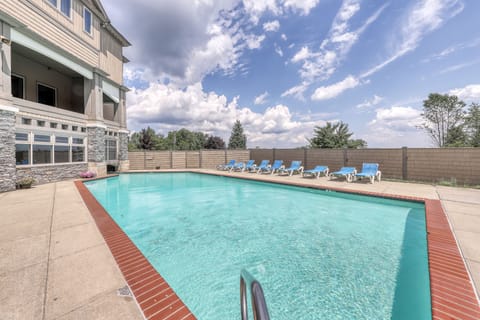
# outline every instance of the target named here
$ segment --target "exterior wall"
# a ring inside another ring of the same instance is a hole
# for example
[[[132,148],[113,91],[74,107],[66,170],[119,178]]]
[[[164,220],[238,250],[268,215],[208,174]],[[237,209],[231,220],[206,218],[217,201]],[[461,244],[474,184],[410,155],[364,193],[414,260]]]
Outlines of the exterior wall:
[[[93,19],[93,38],[82,31],[78,32],[83,26],[83,13],[81,13],[80,5],[79,1],[72,0],[72,19],[68,18],[46,1],[42,0],[19,1],[17,0],[2,0],[2,10],[22,23],[27,26],[26,32],[39,34],[53,46],[68,52],[73,56],[81,60],[88,65],[95,66],[98,64],[98,55],[100,40],[99,21],[94,15]]]
[[[81,172],[87,171],[88,167],[88,163],[81,163],[77,164],[67,164],[57,165],[33,166],[22,168],[17,168],[17,179],[21,179],[24,177],[32,177],[36,180],[35,184],[41,184],[48,183],[70,179],[78,178]]]
[[[108,78],[115,82],[119,84],[123,83],[123,61],[122,48],[120,44],[106,31],[101,31],[100,54],[100,69],[101,69],[109,74]]]
[[[3,110],[1,105],[0,108],[0,182],[0,192],[15,190],[16,180],[15,149],[15,112]]]

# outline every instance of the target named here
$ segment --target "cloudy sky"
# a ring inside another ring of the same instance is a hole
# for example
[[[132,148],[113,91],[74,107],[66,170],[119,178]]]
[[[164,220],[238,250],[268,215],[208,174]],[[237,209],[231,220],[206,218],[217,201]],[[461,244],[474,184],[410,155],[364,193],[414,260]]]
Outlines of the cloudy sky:
[[[307,145],[315,126],[322,126],[328,121],[345,121],[358,138],[366,140],[369,147],[427,147],[432,145],[425,133],[415,128],[421,121],[422,101],[432,92],[455,94],[467,102],[480,101],[480,34],[478,19],[480,1],[476,0],[261,0],[137,0],[133,1],[103,0],[103,4],[113,24],[133,44],[123,53],[131,61],[125,67],[125,84],[132,89],[127,98],[128,126],[133,132],[149,126],[161,133],[183,128],[220,136],[228,141],[234,120],[240,120],[247,135],[248,147],[295,147]]]

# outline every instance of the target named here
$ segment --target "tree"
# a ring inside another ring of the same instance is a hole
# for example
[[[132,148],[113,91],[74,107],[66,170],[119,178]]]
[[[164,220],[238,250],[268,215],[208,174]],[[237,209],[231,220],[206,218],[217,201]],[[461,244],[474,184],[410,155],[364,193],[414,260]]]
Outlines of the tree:
[[[152,128],[148,127],[147,129],[143,129],[140,131],[138,141],[139,145],[138,145],[140,149],[149,150],[155,149],[154,148],[155,136],[156,136],[155,132]]]
[[[429,95],[428,99],[423,101],[423,111],[422,116],[425,121],[420,127],[427,131],[427,132],[438,147],[444,147],[451,143],[459,143],[458,139],[461,139],[460,130],[461,132],[465,114],[464,108],[465,104],[463,101],[459,100],[457,96],[442,95],[437,93],[433,93]]]
[[[229,141],[228,148],[231,149],[246,149],[246,144],[247,140],[246,136],[243,131],[243,128],[239,120],[236,120],[232,129],[231,135]]]
[[[179,130],[169,132],[167,138],[166,137],[168,147],[172,150],[198,150],[202,149],[206,141],[206,137],[204,133],[200,132],[193,132],[183,128]]]
[[[204,146],[205,149],[223,149],[225,148],[225,144],[224,140],[220,137],[216,136],[208,136],[208,137]]]
[[[468,111],[465,121],[466,130],[469,136],[468,142],[470,146],[475,147],[480,147],[480,104],[476,103],[472,103]]]
[[[366,147],[367,143],[361,139],[349,139],[354,134],[349,131],[348,124],[344,123],[340,121],[334,124],[328,121],[324,127],[316,126],[314,130],[314,138],[308,139],[311,148],[355,148]]]

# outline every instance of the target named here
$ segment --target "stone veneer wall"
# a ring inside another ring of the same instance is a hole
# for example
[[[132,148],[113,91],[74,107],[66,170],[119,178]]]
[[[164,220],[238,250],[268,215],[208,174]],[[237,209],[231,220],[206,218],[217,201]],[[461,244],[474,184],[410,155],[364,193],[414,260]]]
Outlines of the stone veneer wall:
[[[88,145],[87,150],[88,162],[105,162],[105,128],[99,127],[87,127],[88,137]]]
[[[15,120],[16,116],[14,112],[3,110],[0,109],[0,183],[0,192],[15,190],[16,180],[16,171],[15,148]]]
[[[24,177],[32,177],[36,180],[34,184],[41,184],[76,178],[79,178],[80,173],[87,171],[88,167],[88,163],[79,163],[75,164],[48,165],[42,166],[38,165],[30,167],[21,167],[17,168],[17,178],[21,179]]]
[[[119,171],[127,171],[129,170],[128,149],[128,133],[124,132],[119,132],[118,149],[118,155],[119,165],[117,169]]]

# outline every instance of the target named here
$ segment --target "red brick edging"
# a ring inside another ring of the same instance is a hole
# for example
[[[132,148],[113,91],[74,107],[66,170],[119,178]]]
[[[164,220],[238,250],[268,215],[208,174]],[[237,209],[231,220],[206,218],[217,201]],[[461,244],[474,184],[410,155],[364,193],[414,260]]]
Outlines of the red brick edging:
[[[81,181],[75,181],[76,186],[85,203],[96,223],[134,296],[143,312],[146,319],[151,320],[164,320],[168,319],[195,320],[196,318],[163,278],[154,268],[130,239],[116,223],[98,202]]]
[[[432,320],[480,320],[480,306],[463,260],[440,201],[420,198],[341,189],[337,188],[326,188],[334,191],[403,200],[416,201],[425,203],[428,253],[432,311]],[[97,201],[81,181],[75,181],[76,185],[123,274],[145,315],[146,319],[196,319],[193,315],[133,243]],[[319,189],[327,187],[290,183],[286,181],[279,184],[295,185]],[[274,181],[267,181],[273,183],[278,183]],[[249,180],[256,180],[249,178],[245,178]]]

